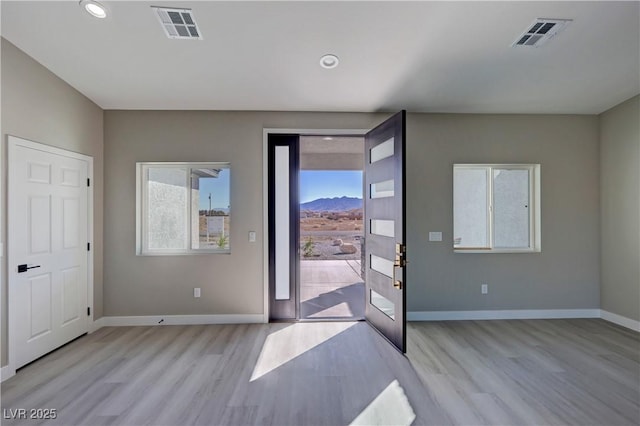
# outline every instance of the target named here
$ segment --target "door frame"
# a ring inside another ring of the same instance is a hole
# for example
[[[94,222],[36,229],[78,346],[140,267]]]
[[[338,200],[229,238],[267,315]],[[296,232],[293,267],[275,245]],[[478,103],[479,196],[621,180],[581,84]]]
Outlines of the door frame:
[[[269,178],[268,138],[269,134],[297,134],[303,136],[323,136],[327,135],[338,136],[363,136],[372,129],[315,129],[293,128],[263,128],[263,231],[263,323],[269,322],[269,261]]]
[[[7,161],[3,164],[7,171],[7,207],[9,202],[12,191],[8,172],[15,154],[14,150],[18,146],[76,159],[86,161],[88,166],[88,177],[90,181],[87,196],[87,213],[88,217],[87,228],[87,238],[91,248],[87,252],[87,305],[90,309],[90,313],[87,317],[86,332],[91,332],[94,316],[94,253],[95,249],[94,238],[94,194],[93,157],[64,149],[29,140],[11,135],[7,135],[6,143],[7,149]],[[10,302],[15,298],[13,281],[16,275],[10,272],[15,262],[12,258],[11,248],[13,244],[7,231],[7,300],[8,310],[7,314],[8,326],[8,362],[9,378],[15,374],[15,360],[16,340],[15,319],[16,307],[12,307]],[[8,230],[12,221],[11,209],[7,208],[7,225]]]
[[[280,171],[276,169],[277,153],[279,147],[286,148],[287,156],[287,165],[284,171],[287,176],[287,204],[288,220],[286,226],[289,234],[286,251],[288,255],[288,274],[289,282],[287,286],[289,290],[289,298],[282,300],[277,299],[277,283],[278,261],[277,248],[279,247],[278,238],[268,238],[269,249],[268,253],[269,261],[269,320],[276,318],[280,321],[296,321],[299,317],[300,300],[299,285],[299,251],[297,247],[299,243],[299,209],[294,208],[299,198],[299,162],[300,134],[268,134],[269,144],[268,162],[269,172],[269,214],[269,223],[268,232],[275,230],[279,232],[285,230],[278,227],[278,221],[276,213],[278,209],[277,194],[281,188],[277,182]],[[285,253],[280,253],[280,256],[285,257]]]

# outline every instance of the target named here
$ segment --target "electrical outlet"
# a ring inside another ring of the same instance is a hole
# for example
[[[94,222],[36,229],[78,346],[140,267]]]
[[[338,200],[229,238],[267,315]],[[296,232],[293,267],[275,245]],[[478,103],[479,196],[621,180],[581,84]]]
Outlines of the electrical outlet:
[[[249,242],[256,242],[256,232],[254,231],[249,231]]]
[[[488,294],[488,284],[481,284],[481,293],[485,295]]]
[[[439,242],[442,241],[442,232],[429,232],[429,241],[435,241]]]
[[[201,288],[194,288],[194,298],[199,298],[201,295]]]

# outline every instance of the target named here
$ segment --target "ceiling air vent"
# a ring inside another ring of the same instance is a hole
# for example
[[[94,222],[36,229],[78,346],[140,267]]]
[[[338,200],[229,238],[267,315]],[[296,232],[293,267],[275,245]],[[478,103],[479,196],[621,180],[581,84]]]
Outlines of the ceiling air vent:
[[[202,35],[194,19],[192,11],[189,9],[157,7],[152,6],[167,36],[171,39],[202,39]]]
[[[552,19],[538,18],[527,29],[512,45],[514,47],[522,46],[533,47],[537,47],[547,42],[565,28],[572,20],[570,19]]]

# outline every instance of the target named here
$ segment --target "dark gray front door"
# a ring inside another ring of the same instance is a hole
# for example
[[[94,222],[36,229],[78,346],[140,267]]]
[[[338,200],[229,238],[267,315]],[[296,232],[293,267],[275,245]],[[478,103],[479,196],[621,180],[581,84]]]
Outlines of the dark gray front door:
[[[402,111],[367,133],[365,140],[365,255],[364,261],[366,298],[365,318],[374,327],[402,352],[406,351],[406,278],[405,267],[406,261],[405,234],[405,134],[406,112]]]

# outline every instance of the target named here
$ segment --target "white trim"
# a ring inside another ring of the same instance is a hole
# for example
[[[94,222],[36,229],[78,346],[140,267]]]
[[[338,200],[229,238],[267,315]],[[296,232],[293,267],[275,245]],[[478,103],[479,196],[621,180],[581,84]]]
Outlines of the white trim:
[[[262,201],[263,207],[263,302],[263,323],[269,323],[269,317],[269,255],[268,208],[268,175],[269,171],[268,164],[268,134],[288,134],[311,135],[358,136],[364,135],[372,129],[302,129],[280,128],[263,128],[263,197]]]
[[[575,318],[600,318],[600,309],[551,309],[549,310],[488,310],[466,311],[429,311],[407,312],[407,321],[443,321],[466,320],[488,320],[511,319],[552,319]]]
[[[220,324],[263,323],[263,314],[223,314],[219,315],[165,315],[143,316],[108,316],[100,318],[101,326],[145,326],[168,325],[195,325]]]
[[[262,234],[263,246],[263,316],[262,323],[269,323],[269,236],[268,209],[268,181],[269,179],[268,174],[269,170],[268,163],[268,136],[270,132],[268,129],[263,129],[263,195],[262,199],[263,213],[263,230]]]
[[[8,143],[52,154],[85,161],[92,162],[94,157],[87,155],[76,152],[64,149],[29,140],[11,135],[7,135],[8,139]]]
[[[475,164],[457,163],[453,164],[454,180],[453,192],[455,195],[455,173],[456,169],[473,169],[486,171],[487,184],[487,247],[481,248],[473,248],[453,247],[454,253],[460,253],[467,254],[474,253],[478,254],[497,253],[534,253],[541,252],[541,212],[540,189],[541,164]],[[495,248],[495,244],[494,185],[494,169],[523,170],[527,170],[529,177],[529,246],[520,248]],[[456,208],[454,204],[454,217]]]
[[[88,333],[90,334],[96,331],[105,326],[104,323],[104,317],[102,317],[92,322],[89,329]]]
[[[3,382],[14,376],[16,373],[15,369],[12,368],[11,365],[7,365],[0,368],[0,382]]]
[[[88,274],[87,305],[89,308],[90,313],[88,316],[88,332],[90,332],[94,319],[94,255],[95,251],[94,232],[94,189],[95,183],[94,176],[93,157],[88,156],[88,176],[89,180],[88,191],[88,209],[87,213],[88,217],[88,233],[87,237],[90,249],[87,251],[88,261],[87,268]]]
[[[303,129],[281,128],[263,128],[263,134],[265,142],[268,134],[298,134],[302,136],[322,136],[326,135],[337,136],[363,136],[372,129]]]
[[[136,256],[170,256],[216,254],[231,254],[231,248],[222,249],[216,248],[193,249],[192,218],[193,189],[191,183],[194,169],[225,169],[231,173],[231,162],[136,162]],[[149,168],[184,169],[185,173],[185,188],[189,188],[185,210],[186,221],[184,225],[187,238],[185,247],[181,249],[149,249],[148,244],[149,225],[146,219],[148,207],[147,203],[149,183],[148,172]],[[230,196],[229,207],[232,201]],[[232,214],[230,208],[228,214]]]
[[[630,329],[635,331],[640,332],[640,322],[611,312],[605,310],[601,310],[601,317],[602,319]]]
[[[7,134],[7,176],[9,176],[9,169],[15,148],[19,146],[56,155],[75,159],[87,162],[87,176],[90,180],[87,195],[87,222],[88,232],[87,239],[91,246],[87,253],[88,260],[87,267],[87,304],[91,313],[87,317],[84,331],[89,332],[93,321],[94,307],[93,303],[94,285],[94,254],[95,250],[94,237],[94,198],[93,190],[95,183],[93,172],[93,157],[91,156],[25,139]],[[7,329],[8,357],[8,366],[13,366],[15,358],[15,323],[12,319],[16,309],[11,309],[12,289],[11,280],[13,275],[7,270],[7,304],[9,308],[7,313],[8,325]],[[9,230],[11,221],[11,210],[7,209],[7,225]],[[10,179],[7,179],[7,200],[10,200]],[[11,252],[7,250],[7,264],[12,265]],[[8,247],[12,246],[11,241],[8,241]]]

